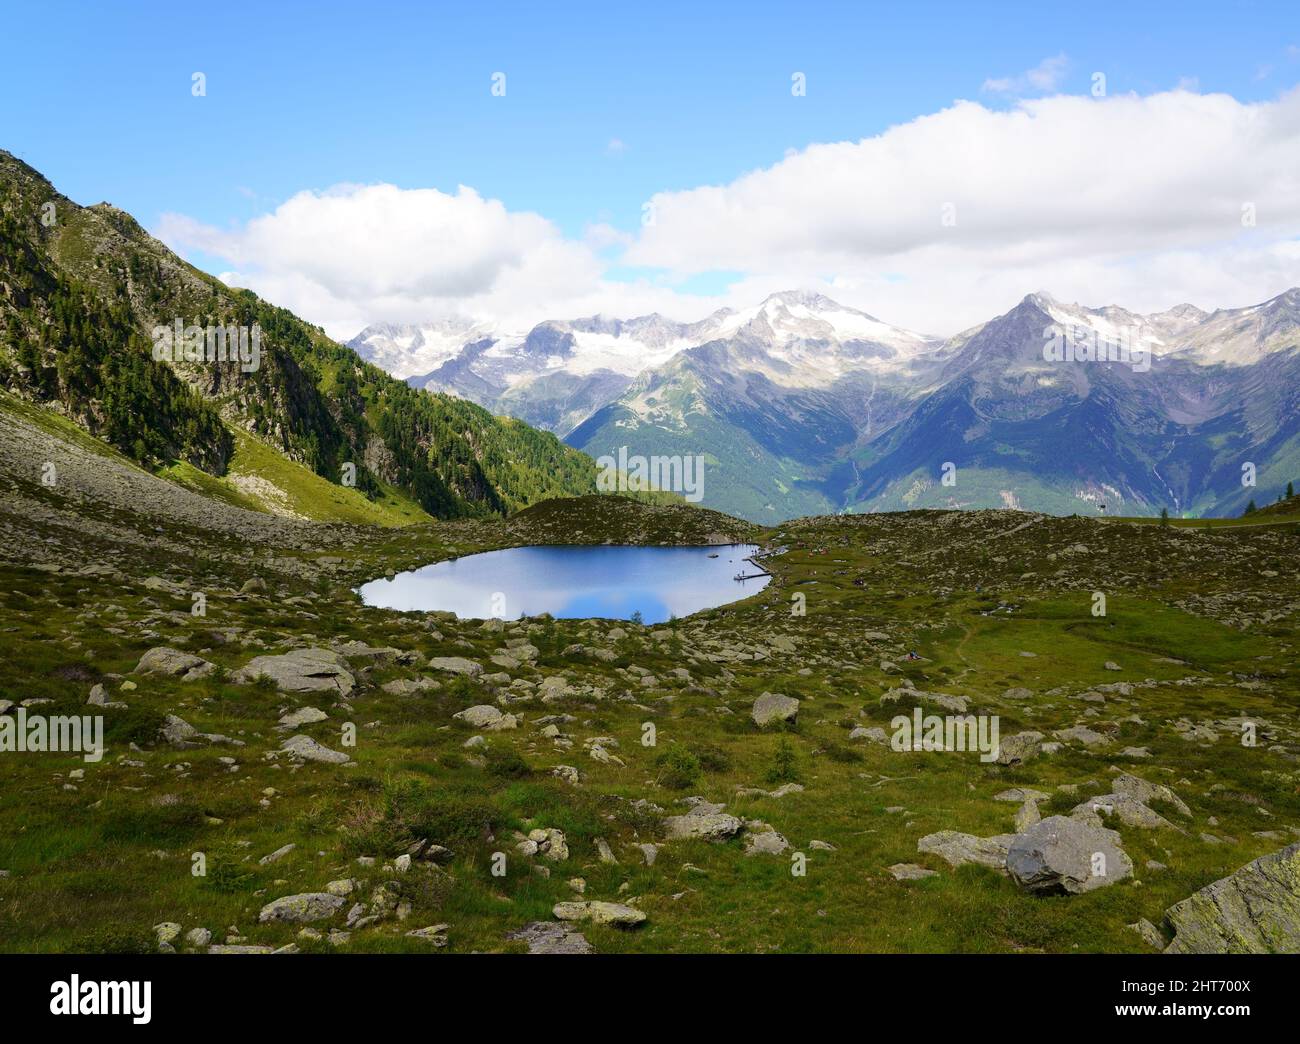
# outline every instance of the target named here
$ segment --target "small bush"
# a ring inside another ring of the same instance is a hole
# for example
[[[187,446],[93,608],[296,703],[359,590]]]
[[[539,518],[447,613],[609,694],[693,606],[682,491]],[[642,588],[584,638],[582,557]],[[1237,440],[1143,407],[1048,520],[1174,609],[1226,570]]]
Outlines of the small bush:
[[[659,770],[656,779],[659,784],[670,789],[679,790],[689,789],[698,782],[701,772],[701,763],[698,757],[688,749],[680,744],[673,742],[656,757],[656,765]]]
[[[158,741],[165,717],[162,713],[144,708],[133,707],[126,710],[110,710],[104,716],[104,745],[124,746],[134,743],[138,746],[151,746]]]
[[[413,840],[424,839],[453,849],[477,842],[487,835],[500,817],[495,807],[477,796],[436,788],[423,781],[407,780],[387,786],[382,805],[359,801],[344,820],[344,849],[351,855],[393,856],[401,853]]]
[[[772,766],[767,773],[765,779],[768,784],[779,784],[798,781],[800,777],[797,769],[795,752],[788,740],[782,736],[774,753]]]
[[[689,749],[696,757],[703,771],[719,773],[729,771],[731,767],[731,762],[727,753],[720,748],[705,744],[690,744]]]
[[[257,887],[258,881],[256,874],[242,864],[228,857],[217,857],[209,862],[206,875],[203,879],[207,887],[221,894],[235,894],[252,891]]]
[[[520,779],[529,776],[532,772],[531,767],[519,753],[510,749],[500,749],[490,748],[485,756],[487,771],[491,774],[500,778],[509,779]]]
[[[822,751],[830,760],[840,763],[854,763],[863,761],[863,755],[860,751],[836,742],[828,742],[823,746]]]
[[[80,937],[73,945],[73,952],[88,954],[145,954],[157,952],[157,941],[150,929],[118,926],[107,926],[92,931]]]

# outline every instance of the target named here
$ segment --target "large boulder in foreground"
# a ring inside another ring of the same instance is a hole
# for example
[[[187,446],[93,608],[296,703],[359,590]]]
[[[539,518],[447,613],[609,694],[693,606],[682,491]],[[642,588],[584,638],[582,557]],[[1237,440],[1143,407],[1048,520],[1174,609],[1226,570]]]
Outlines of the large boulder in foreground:
[[[801,701],[792,697],[764,691],[754,702],[751,713],[752,718],[757,725],[764,727],[775,722],[795,722]]]
[[[345,658],[333,651],[321,648],[301,648],[282,654],[256,657],[232,675],[231,680],[237,683],[252,683],[262,676],[270,678],[281,692],[330,692],[346,698],[357,684]]]
[[[1021,886],[1032,892],[1081,894],[1123,880],[1132,874],[1132,862],[1120,846],[1120,837],[1115,831],[1063,816],[1051,816],[1031,826],[1012,840],[1007,853],[1006,866],[1009,875]]]
[[[1212,883],[1165,911],[1165,923],[1177,933],[1165,953],[1300,953],[1300,842],[1279,851],[1260,857],[1228,876]]]

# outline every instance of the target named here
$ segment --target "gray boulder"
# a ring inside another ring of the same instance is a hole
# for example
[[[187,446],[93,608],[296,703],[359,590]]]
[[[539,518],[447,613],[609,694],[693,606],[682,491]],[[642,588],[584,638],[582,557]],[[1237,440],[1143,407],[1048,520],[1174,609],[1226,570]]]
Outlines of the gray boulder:
[[[1036,731],[1025,731],[1000,739],[997,760],[997,764],[1014,765],[1030,760],[1039,754],[1044,735]]]
[[[586,938],[567,923],[547,922],[530,922],[522,928],[507,935],[508,939],[526,942],[529,954],[589,954],[594,951]]]
[[[1094,730],[1082,725],[1078,725],[1067,729],[1057,730],[1054,734],[1057,739],[1081,743],[1086,747],[1099,747],[1108,745],[1110,741],[1108,737]]]
[[[924,868],[916,864],[904,863],[897,863],[887,868],[889,873],[897,880],[922,880],[929,877],[938,876],[936,871]]]
[[[766,830],[748,831],[745,836],[745,842],[744,855],[751,856],[763,854],[772,855],[783,855],[790,847],[788,840],[775,830],[770,828]]]
[[[160,730],[160,734],[163,740],[171,745],[182,748],[197,746],[198,744],[193,742],[198,735],[197,729],[176,715],[169,714],[164,717],[164,722]]]
[[[256,657],[232,675],[231,680],[237,683],[250,683],[263,676],[270,678],[281,692],[330,692],[346,698],[356,685],[356,680],[344,658],[334,651],[321,648],[302,648],[283,654]]]
[[[558,902],[553,908],[553,915],[560,921],[591,921],[597,924],[614,925],[620,927],[634,927],[646,921],[646,914],[624,904],[600,901]]]
[[[299,734],[285,741],[282,745],[283,750],[303,760],[331,764],[345,764],[351,761],[350,755],[330,749],[307,736]]]
[[[259,913],[259,922],[265,923],[276,921],[292,923],[308,923],[332,917],[339,912],[345,903],[344,897],[323,892],[299,894],[283,897],[265,905]]]
[[[530,922],[522,928],[507,935],[507,939],[526,942],[529,954],[589,954],[594,951],[586,938],[567,923],[547,922]]]
[[[132,672],[136,674],[171,677],[179,677],[183,681],[192,681],[206,676],[215,669],[215,665],[197,656],[169,647],[156,647],[145,652]]]
[[[312,724],[329,719],[328,715],[316,707],[302,707],[287,713],[279,719],[279,727],[286,729],[293,729],[308,724]]]
[[[763,727],[774,722],[792,722],[796,719],[800,705],[800,701],[792,697],[764,691],[754,702],[751,713],[752,718],[757,725]]]
[[[664,822],[667,837],[672,840],[701,838],[708,840],[724,840],[734,836],[742,829],[744,824],[739,818],[722,812],[720,806],[701,802],[685,815],[667,817]]]
[[[1080,894],[1123,880],[1132,874],[1132,862],[1120,846],[1120,837],[1116,832],[1063,816],[1051,816],[1033,825],[1014,838],[1007,852],[1006,867],[1013,880],[1031,892]]]
[[[504,715],[497,707],[487,704],[473,706],[453,714],[453,718],[477,728],[487,728],[500,722]]]
[[[955,868],[966,863],[973,863],[1001,871],[1005,868],[1008,847],[1015,835],[997,835],[988,839],[954,831],[940,831],[921,838],[917,845],[918,852],[937,855]]]
[[[483,669],[480,664],[462,657],[431,657],[428,663],[429,668],[455,674],[459,674],[473,677],[483,674]]]

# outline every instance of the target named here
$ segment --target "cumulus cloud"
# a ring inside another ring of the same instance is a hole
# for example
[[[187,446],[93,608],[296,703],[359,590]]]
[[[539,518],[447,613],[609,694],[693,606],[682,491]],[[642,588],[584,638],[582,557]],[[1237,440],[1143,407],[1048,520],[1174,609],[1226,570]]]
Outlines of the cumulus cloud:
[[[1189,297],[1211,306],[1251,303],[1300,282],[1293,245],[1300,228],[1300,90],[1266,103],[1244,104],[1228,96],[1173,91],[1144,97],[1052,97],[1021,102],[1006,112],[965,101],[859,142],[814,145],[724,185],[657,194],[651,201],[655,218],[624,258],[630,263],[682,272],[743,271],[755,282],[786,280],[840,287],[845,299],[885,318],[943,334],[973,323],[1038,287],[1087,302],[1163,308]]]
[[[246,286],[347,338],[369,322],[459,314],[524,326],[545,318],[661,312],[682,319],[698,318],[724,303],[739,308],[777,289],[812,288],[898,324],[936,334],[949,334],[1005,310],[1028,292],[1041,289],[1068,300],[1157,311],[1185,300],[1207,307],[1253,304],[1300,282],[1300,89],[1260,104],[1178,90],[1147,96],[1037,98],[996,110],[968,100],[857,142],[814,144],[725,184],[659,193],[649,202],[654,221],[631,232],[596,222],[574,239],[539,214],[514,211],[463,186],[454,193],[380,185],[347,185],[297,195],[266,214],[229,231],[166,214],[156,232],[169,245],[227,260],[226,282]],[[720,273],[731,283],[721,296],[683,292],[695,276],[714,287]]]
[[[381,185],[338,185],[322,192],[302,191],[270,212],[234,229],[219,229],[176,213],[163,214],[154,234],[182,255],[197,250],[231,264],[219,277],[230,285],[248,288],[324,327],[331,335],[344,340],[375,321],[415,322],[437,316],[460,315],[524,327],[549,318],[603,313],[624,316],[667,310],[692,316],[717,308],[717,301],[673,292],[670,280],[609,281],[603,276],[610,262],[602,253],[630,245],[631,237],[605,224],[593,224],[581,240],[568,239],[549,221],[535,213],[512,211],[462,185],[455,193]]]

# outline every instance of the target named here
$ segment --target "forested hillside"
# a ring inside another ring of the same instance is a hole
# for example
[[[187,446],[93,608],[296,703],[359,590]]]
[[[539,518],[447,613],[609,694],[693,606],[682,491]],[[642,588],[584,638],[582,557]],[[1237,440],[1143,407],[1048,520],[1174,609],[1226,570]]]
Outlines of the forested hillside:
[[[131,216],[104,203],[83,208],[62,196],[37,171],[0,150],[0,384],[23,397],[51,406],[147,467],[158,468],[180,460],[213,476],[225,475],[236,443],[231,429],[239,428],[333,483],[354,481],[356,489],[373,498],[386,487],[398,489],[431,515],[449,517],[502,513],[551,497],[595,491],[595,467],[590,458],[519,422],[499,419],[471,403],[414,390],[369,364],[310,324],[244,290],[235,290],[181,260],[145,232]],[[234,361],[154,361],[152,331],[178,322],[183,326],[260,328],[261,346],[256,367]]]

